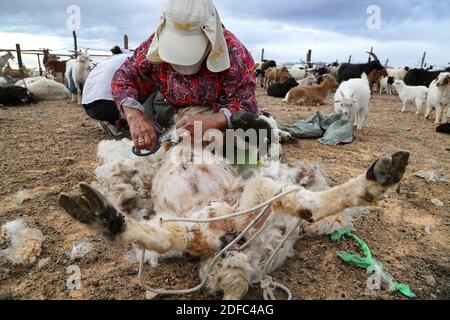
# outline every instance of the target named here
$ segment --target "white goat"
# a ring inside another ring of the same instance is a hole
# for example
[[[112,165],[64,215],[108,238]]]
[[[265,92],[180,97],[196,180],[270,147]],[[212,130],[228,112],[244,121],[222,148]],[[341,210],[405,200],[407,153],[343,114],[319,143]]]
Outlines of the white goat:
[[[301,64],[297,64],[288,69],[290,76],[294,78],[298,81],[306,78],[308,74],[308,70],[306,66]]]
[[[352,79],[342,82],[337,91],[334,98],[334,110],[337,112],[341,112],[346,116],[351,119],[358,131],[363,129],[369,110],[369,103],[371,95],[368,79],[365,73],[360,79]]]
[[[403,106],[401,112],[406,112],[409,103],[414,103],[416,107],[416,114],[420,114],[422,111],[422,105],[426,102],[429,89],[424,86],[409,86],[405,84],[403,80],[395,80],[394,86],[398,94]]]
[[[409,70],[408,66],[404,68],[388,68],[387,71],[388,75],[393,77],[397,80],[404,80]]]
[[[17,82],[16,85],[26,87],[38,100],[45,101],[49,101],[64,100],[70,98],[70,93],[68,89],[63,85],[53,80],[48,79],[44,77],[36,77],[32,78],[28,78]]]
[[[433,108],[437,109],[436,110],[436,118],[435,123],[438,124],[443,123],[447,123],[447,115],[450,111],[450,72],[445,72],[439,74],[438,78],[431,83],[428,95],[427,105],[427,109],[425,117],[428,118]]]
[[[203,283],[196,289],[206,286],[211,292],[224,292],[224,299],[242,299],[251,284],[271,281],[265,276],[280,266],[293,252],[293,247],[301,230],[311,235],[331,232],[347,224],[341,213],[347,207],[375,205],[385,192],[401,180],[410,155],[403,152],[383,158],[372,165],[366,173],[338,187],[328,189],[318,167],[298,163],[290,167],[282,165],[280,171],[264,176],[257,170],[246,177],[240,176],[232,166],[206,149],[192,151],[191,145],[182,143],[170,149],[165,155],[161,154],[147,159],[130,156],[131,140],[100,142],[98,153],[102,165],[96,169],[96,187],[81,183],[79,189],[70,194],[60,194],[59,203],[72,217],[104,235],[109,239],[125,245],[134,244],[140,249],[153,251],[163,255],[184,252],[201,257],[200,277]],[[144,286],[146,290],[162,294],[188,292],[180,291],[155,290]],[[247,210],[251,214],[229,217],[223,217],[235,211]],[[144,215],[150,216],[150,220],[137,221],[135,217]],[[210,218],[224,219],[213,223],[201,223]],[[167,221],[174,218],[186,218],[190,221]],[[198,155],[203,159],[203,164],[194,163]],[[271,212],[265,204],[268,201],[272,201]],[[247,244],[238,244],[238,240],[245,238]],[[280,245],[281,251],[274,250]],[[281,246],[284,239],[288,240]]]
[[[82,105],[82,93],[83,87],[89,74],[90,66],[90,57],[86,49],[85,52],[79,51],[78,54],[77,60],[71,63],[66,63],[66,77],[70,88],[70,84],[73,80],[75,86],[75,90],[71,90],[72,96],[72,102],[75,102],[75,96],[77,96],[78,104]],[[70,74],[73,77],[70,80]],[[76,95],[74,92],[76,89]]]
[[[305,78],[301,80],[297,81],[300,87],[310,86],[316,84],[317,84],[317,79],[311,74],[307,74]]]

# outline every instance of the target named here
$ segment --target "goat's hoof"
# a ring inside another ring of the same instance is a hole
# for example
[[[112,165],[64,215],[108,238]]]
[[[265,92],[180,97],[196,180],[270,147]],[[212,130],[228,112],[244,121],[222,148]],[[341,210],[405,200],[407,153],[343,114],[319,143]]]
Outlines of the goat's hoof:
[[[85,183],[81,183],[79,186],[80,190],[69,194],[63,193],[59,195],[58,203],[65,209],[68,214],[78,221],[89,226],[94,229],[103,233],[108,239],[113,240],[119,234],[125,231],[125,222],[124,218],[102,194],[93,187]]]
[[[410,154],[407,152],[398,152],[390,156],[386,156],[378,160],[371,166],[366,175],[367,179],[378,183],[383,186],[390,186],[396,184],[400,182],[405,172],[408,162]]]

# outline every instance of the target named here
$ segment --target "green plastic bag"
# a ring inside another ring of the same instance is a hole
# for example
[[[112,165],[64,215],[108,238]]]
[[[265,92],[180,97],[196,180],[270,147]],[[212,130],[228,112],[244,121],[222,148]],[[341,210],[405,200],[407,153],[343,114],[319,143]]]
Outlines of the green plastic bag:
[[[409,286],[405,284],[397,283],[391,275],[385,271],[381,263],[380,263],[373,258],[370,249],[365,242],[355,235],[348,229],[343,228],[337,231],[332,234],[330,238],[334,241],[337,241],[344,237],[349,237],[356,241],[361,247],[364,254],[364,257],[354,254],[347,252],[339,252],[338,255],[342,260],[346,262],[351,263],[357,266],[368,270],[369,271],[378,268],[381,272],[382,279],[389,284],[391,289],[399,292],[405,296],[411,299],[415,299],[416,297],[414,293],[411,290]]]

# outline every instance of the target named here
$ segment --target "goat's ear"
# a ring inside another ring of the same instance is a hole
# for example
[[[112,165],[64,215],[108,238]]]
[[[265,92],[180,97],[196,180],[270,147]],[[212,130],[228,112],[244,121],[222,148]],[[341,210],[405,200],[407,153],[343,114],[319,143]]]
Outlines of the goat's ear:
[[[352,100],[355,96],[356,92],[355,91],[351,94],[350,98],[352,98]]]

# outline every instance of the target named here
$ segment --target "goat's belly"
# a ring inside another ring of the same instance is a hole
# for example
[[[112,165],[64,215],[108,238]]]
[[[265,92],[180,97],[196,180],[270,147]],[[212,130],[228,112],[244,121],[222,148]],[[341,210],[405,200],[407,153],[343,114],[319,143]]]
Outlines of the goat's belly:
[[[157,212],[170,212],[180,216],[185,216],[190,211],[210,201],[221,200],[225,201],[233,206],[239,199],[239,193],[233,190],[238,178],[238,175],[234,168],[226,164],[220,159],[211,159],[215,156],[203,150],[203,155],[211,160],[216,160],[215,164],[197,164],[192,157],[182,157],[180,151],[183,147],[176,146],[170,150],[153,180],[152,192],[154,196],[154,207]]]

